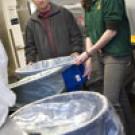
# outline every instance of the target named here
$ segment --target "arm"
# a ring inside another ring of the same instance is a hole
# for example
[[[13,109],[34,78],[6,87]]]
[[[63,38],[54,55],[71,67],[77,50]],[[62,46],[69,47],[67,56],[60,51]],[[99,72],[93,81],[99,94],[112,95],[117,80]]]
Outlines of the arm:
[[[101,49],[107,45],[117,34],[117,30],[109,29],[107,29],[103,34],[100,39],[96,42],[96,44],[89,49],[87,50],[90,55],[93,55],[97,50]]]
[[[91,77],[92,71],[92,61],[91,56],[84,64],[85,68],[84,75],[85,78],[86,76],[88,78],[88,81]],[[85,42],[85,49],[88,53],[89,48],[90,50],[93,45],[91,39],[88,37],[86,37]]]
[[[79,58],[78,56],[77,62],[78,64],[83,62],[87,59],[88,59],[89,56],[93,55],[93,53],[102,48],[106,46],[117,34],[119,30],[119,25],[121,25],[121,22],[123,18],[123,15],[125,11],[124,5],[124,1],[122,0],[116,1],[118,0],[105,0],[107,1],[103,1],[103,16],[102,16],[104,21],[105,27],[106,27],[104,32],[97,42],[96,43],[95,45],[91,47],[88,51],[83,53]],[[86,23],[90,23],[86,20],[85,21]]]
[[[107,45],[117,34],[117,30],[110,29],[106,29],[106,30],[101,37],[95,44],[96,45],[90,46],[92,47],[89,46],[86,50],[86,52],[84,52],[77,58],[76,63],[79,64],[84,62],[97,51],[100,49],[101,49]]]
[[[36,57],[37,53],[36,47],[34,41],[33,33],[31,27],[31,23],[30,25],[29,21],[26,27],[25,38],[25,49],[26,61],[28,63],[26,64],[31,63],[35,61],[36,61]]]

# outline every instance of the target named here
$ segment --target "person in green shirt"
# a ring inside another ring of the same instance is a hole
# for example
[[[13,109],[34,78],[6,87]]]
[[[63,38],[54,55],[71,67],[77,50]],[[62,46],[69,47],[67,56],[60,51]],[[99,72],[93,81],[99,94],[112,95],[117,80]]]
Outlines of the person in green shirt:
[[[132,51],[130,43],[130,31],[129,24],[126,12],[124,0],[81,0],[82,5],[85,11],[85,19],[86,31],[85,48],[86,50],[81,55],[76,58],[76,64],[79,64],[84,63],[85,65],[85,72],[84,76],[87,76],[89,80],[90,79],[92,70],[92,65],[91,58],[96,52],[100,56],[101,64],[103,70],[104,82],[104,87],[103,94],[110,100],[114,107],[118,108],[122,108],[120,106],[119,100],[120,92],[124,83],[124,80],[129,67],[131,62],[131,59]]]

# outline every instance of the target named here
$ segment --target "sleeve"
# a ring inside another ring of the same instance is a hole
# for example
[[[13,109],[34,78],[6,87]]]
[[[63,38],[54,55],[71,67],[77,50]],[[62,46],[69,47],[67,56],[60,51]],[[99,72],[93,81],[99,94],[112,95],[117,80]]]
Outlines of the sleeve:
[[[32,62],[36,61],[36,57],[37,51],[34,40],[33,32],[31,27],[31,23],[29,21],[26,27],[25,34],[25,50],[26,62],[29,63],[27,62]]]
[[[70,43],[71,44],[73,48],[72,50],[73,54],[75,52],[81,53],[82,52],[83,44],[83,37],[80,29],[73,15],[73,14],[66,10],[65,9],[66,14],[68,29],[69,29]]]
[[[106,28],[107,27],[118,27],[120,24],[123,18],[124,10],[125,10],[124,7],[125,9],[124,5],[124,1],[122,0],[103,0],[103,16]]]

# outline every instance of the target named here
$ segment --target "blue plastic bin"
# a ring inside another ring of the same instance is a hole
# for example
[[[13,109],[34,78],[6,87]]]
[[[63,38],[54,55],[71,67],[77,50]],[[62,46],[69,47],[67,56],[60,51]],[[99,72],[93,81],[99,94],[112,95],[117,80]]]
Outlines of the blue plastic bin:
[[[86,83],[86,79],[87,78],[83,77],[84,71],[84,67],[81,63],[81,65],[73,65],[62,72],[62,74],[65,84],[66,90],[69,92],[73,91],[80,90],[83,88],[85,81]]]
[[[15,123],[18,127],[18,129],[21,129],[28,134],[37,133],[41,134],[42,135],[125,135],[124,133],[123,126],[115,111],[104,96],[98,93],[92,92],[76,91],[78,92],[68,92],[70,93],[61,94],[53,96],[37,101],[27,105],[20,109],[11,116],[11,118]],[[12,133],[12,129],[11,131],[11,135],[15,135],[13,134]]]

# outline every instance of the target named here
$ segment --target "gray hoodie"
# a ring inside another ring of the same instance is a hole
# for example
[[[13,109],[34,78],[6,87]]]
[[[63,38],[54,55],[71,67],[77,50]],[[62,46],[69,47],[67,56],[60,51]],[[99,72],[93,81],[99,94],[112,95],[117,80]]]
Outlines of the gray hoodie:
[[[80,30],[72,14],[66,9],[55,5],[51,3],[51,13],[48,17],[51,27],[51,32],[53,39],[53,43],[55,43],[55,45],[54,45],[57,50],[57,54],[55,56],[52,54],[51,47],[50,47],[47,34],[44,28],[45,26],[43,22],[39,17],[38,15],[39,15],[38,11],[37,11],[32,15],[27,24],[26,31],[26,46],[25,48],[26,52],[26,56],[27,62],[32,61],[43,60],[55,57],[61,56],[65,56],[69,55],[74,52],[81,52],[82,50],[82,35]]]

